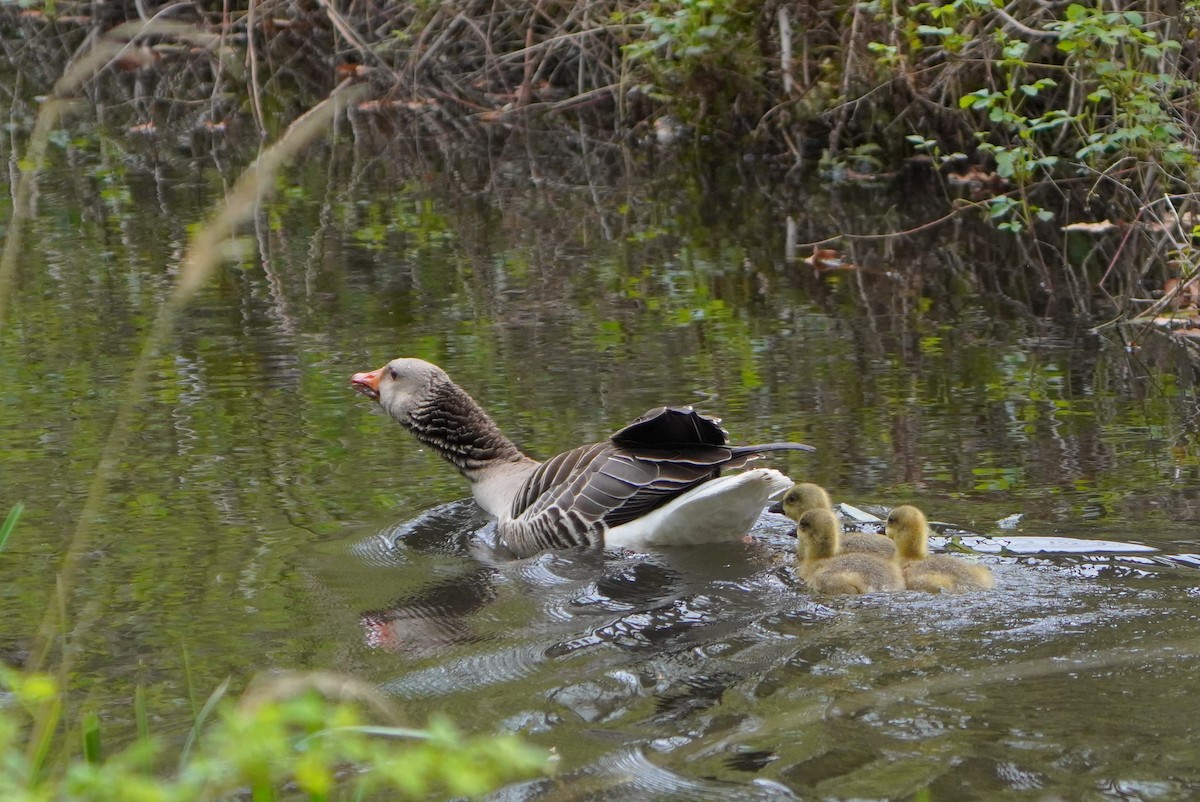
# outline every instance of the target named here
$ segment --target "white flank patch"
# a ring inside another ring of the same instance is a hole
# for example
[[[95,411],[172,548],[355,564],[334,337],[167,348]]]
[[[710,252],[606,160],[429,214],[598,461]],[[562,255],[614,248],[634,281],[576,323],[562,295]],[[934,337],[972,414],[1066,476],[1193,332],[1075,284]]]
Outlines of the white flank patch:
[[[609,530],[605,536],[605,545],[614,548],[636,548],[660,546],[688,545],[735,540],[745,535],[757,519],[770,499],[792,486],[792,481],[778,470],[762,468],[717,478],[698,486],[663,506],[635,520]]]

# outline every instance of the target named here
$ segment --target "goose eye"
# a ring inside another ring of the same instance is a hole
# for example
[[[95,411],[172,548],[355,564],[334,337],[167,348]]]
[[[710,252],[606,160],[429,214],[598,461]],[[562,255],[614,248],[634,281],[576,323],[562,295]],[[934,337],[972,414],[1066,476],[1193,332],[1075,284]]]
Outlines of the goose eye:
[[[397,369],[393,367],[388,367],[388,373],[389,377],[393,380],[397,380],[399,377]]]

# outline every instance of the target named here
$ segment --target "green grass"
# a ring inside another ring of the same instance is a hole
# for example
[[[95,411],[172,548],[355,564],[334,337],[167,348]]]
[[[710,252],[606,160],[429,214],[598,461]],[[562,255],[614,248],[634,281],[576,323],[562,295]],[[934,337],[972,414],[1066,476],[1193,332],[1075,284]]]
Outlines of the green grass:
[[[9,538],[24,510],[24,505],[18,502],[11,508],[4,521],[0,526],[0,552],[2,552]]]

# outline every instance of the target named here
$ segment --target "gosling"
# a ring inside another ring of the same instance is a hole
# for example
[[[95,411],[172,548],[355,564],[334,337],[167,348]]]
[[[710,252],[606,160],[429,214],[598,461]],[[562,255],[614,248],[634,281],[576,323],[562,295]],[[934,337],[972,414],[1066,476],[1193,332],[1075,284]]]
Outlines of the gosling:
[[[894,508],[887,517],[886,532],[895,542],[897,549],[897,559],[908,589],[933,593],[984,590],[994,588],[994,579],[989,568],[945,555],[930,555],[928,551],[928,527],[926,518],[922,511],[910,504]]]
[[[799,569],[800,576],[813,591],[823,593],[859,594],[873,592],[905,590],[905,584],[899,565],[895,560],[864,553],[840,553],[840,526],[832,511],[827,509],[812,509],[800,516],[797,525],[798,542],[803,551]]]
[[[785,515],[798,522],[804,513],[813,509],[834,510],[829,495],[821,486],[813,483],[800,483],[795,485],[786,492],[781,501],[781,506]],[[896,557],[896,544],[888,537],[880,534],[861,532],[841,533],[841,552],[846,553],[865,553],[891,558]]]

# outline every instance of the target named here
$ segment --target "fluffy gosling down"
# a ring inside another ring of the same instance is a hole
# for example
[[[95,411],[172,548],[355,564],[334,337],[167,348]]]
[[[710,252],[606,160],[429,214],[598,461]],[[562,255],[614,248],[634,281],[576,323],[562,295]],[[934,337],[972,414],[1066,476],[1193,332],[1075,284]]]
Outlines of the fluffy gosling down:
[[[865,553],[839,553],[841,536],[839,522],[830,509],[810,509],[799,517],[797,524],[798,544],[802,550],[802,557],[798,570],[801,577],[812,590],[822,593],[858,594],[885,591],[905,590],[905,583],[899,566],[896,560]]]
[[[831,501],[825,489],[815,483],[797,483],[787,491],[781,501],[782,510],[785,515],[798,523],[803,514],[814,509],[834,510]],[[841,553],[865,553],[891,558],[896,555],[896,546],[890,538],[880,534],[861,532],[850,532],[840,534]]]
[[[886,534],[895,541],[899,563],[908,589],[934,593],[985,590],[994,587],[994,580],[989,568],[946,555],[930,555],[928,551],[928,527],[926,518],[922,511],[910,504],[893,509],[886,520]]]

